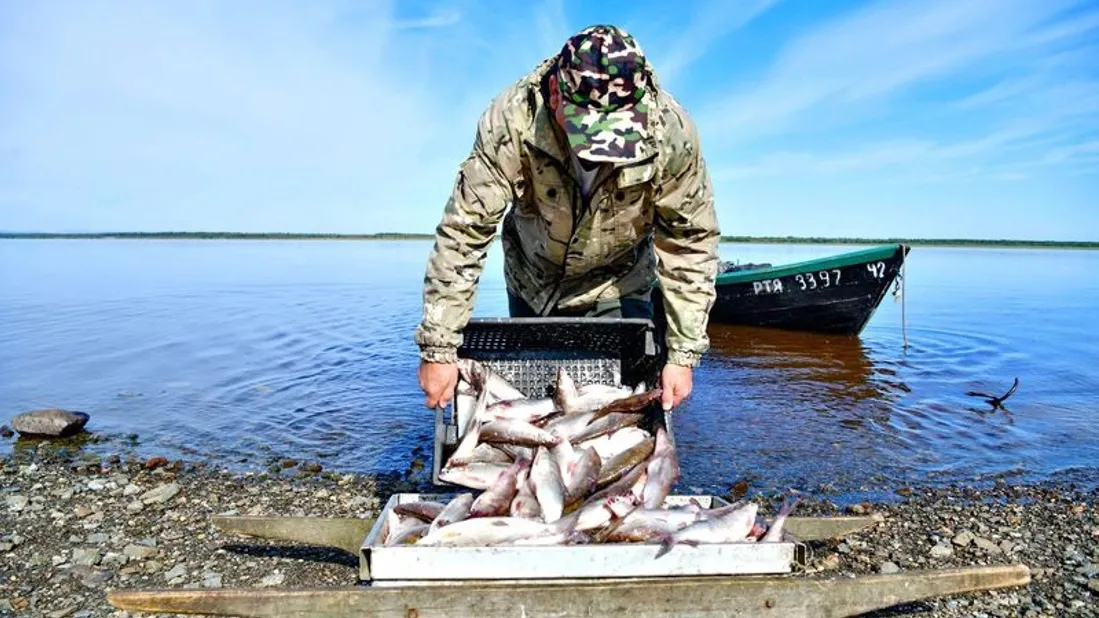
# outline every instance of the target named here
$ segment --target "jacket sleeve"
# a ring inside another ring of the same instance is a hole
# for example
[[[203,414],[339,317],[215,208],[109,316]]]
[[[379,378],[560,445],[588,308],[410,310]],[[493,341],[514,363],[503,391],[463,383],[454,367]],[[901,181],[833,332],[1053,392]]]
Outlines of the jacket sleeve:
[[[461,343],[461,333],[471,316],[478,283],[489,248],[496,235],[498,225],[512,199],[512,191],[509,170],[517,169],[516,149],[501,112],[502,99],[497,99],[480,117],[472,150],[460,166],[441,220],[436,229],[434,244],[428,259],[423,285],[422,317],[414,336],[422,359],[433,362],[457,362],[457,348]]]
[[[716,297],[715,282],[719,263],[718,244],[720,240],[720,231],[715,210],[712,184],[705,161],[701,153],[699,137],[691,119],[681,110],[669,119],[677,147],[666,168],[664,180],[658,190],[655,205],[654,247],[658,258],[657,276],[662,289],[667,320],[666,344],[669,364],[696,366],[710,345],[707,330],[709,312]]]

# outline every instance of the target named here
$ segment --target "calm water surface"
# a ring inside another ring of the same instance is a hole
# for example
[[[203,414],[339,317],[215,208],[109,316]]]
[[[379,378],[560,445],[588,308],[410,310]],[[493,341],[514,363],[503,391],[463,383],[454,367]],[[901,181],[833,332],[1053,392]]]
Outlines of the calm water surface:
[[[18,241],[0,241],[0,422],[28,408],[54,406],[90,412],[89,430],[112,436],[141,435],[137,454],[212,459],[226,465],[260,468],[276,457],[318,460],[329,469],[381,473],[405,470],[432,445],[432,421],[416,382],[417,355],[410,336],[420,316],[420,283],[430,242],[238,241]],[[906,484],[1057,479],[1092,483],[1099,478],[1099,361],[1094,314],[1099,302],[1099,252],[1075,251],[915,248],[909,256],[905,308],[909,348],[903,348],[901,302],[889,296],[858,339],[712,327],[713,349],[697,372],[695,393],[673,418],[684,472],[678,491],[724,491],[743,478],[756,486],[816,491],[826,485],[847,496],[868,495]],[[723,245],[724,260],[782,263],[848,251],[856,247]],[[499,245],[486,266],[474,315],[506,315]],[[968,390],[1003,392],[1017,376],[1022,384],[1003,412],[965,395]],[[118,453],[117,442],[91,447]],[[17,444],[7,439],[0,446],[7,453]]]

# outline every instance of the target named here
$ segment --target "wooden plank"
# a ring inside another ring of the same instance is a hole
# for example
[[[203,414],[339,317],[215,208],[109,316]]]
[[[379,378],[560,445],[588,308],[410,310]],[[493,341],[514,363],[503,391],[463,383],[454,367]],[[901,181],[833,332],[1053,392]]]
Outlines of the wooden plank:
[[[496,616],[523,616],[527,617],[577,615],[641,618],[696,616],[721,616],[743,618],[842,618],[934,597],[1025,585],[1030,582],[1029,568],[1022,565],[1002,565],[855,577],[814,578],[765,576],[757,577],[647,578],[618,582],[567,581],[550,584],[510,583],[473,583],[395,587],[350,587],[323,589],[117,590],[108,592],[108,600],[115,608],[139,612],[214,615],[250,618],[397,618],[486,618]]]
[[[214,516],[211,521],[222,530],[249,536],[339,548],[358,557],[364,540],[376,522],[374,518],[265,517],[260,516]],[[789,517],[784,528],[800,541],[824,540],[841,537],[868,527],[879,521],[881,517]]]
[[[257,537],[298,542],[306,544],[333,547],[344,550],[358,557],[361,545],[375,522],[375,518],[337,518],[291,517],[214,516],[211,522],[223,530]]]
[[[831,517],[796,517],[790,516],[784,525],[784,530],[799,540],[807,541],[837,539],[870,527],[884,519],[880,516],[851,517],[847,516]]]

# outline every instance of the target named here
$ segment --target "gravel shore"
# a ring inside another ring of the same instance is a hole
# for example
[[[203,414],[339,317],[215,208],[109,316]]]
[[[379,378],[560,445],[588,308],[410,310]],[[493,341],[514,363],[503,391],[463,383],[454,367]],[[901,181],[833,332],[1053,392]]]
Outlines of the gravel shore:
[[[107,589],[169,587],[192,588],[349,585],[355,582],[357,562],[342,552],[225,534],[210,523],[210,516],[221,514],[288,516],[373,517],[389,493],[413,489],[364,476],[336,474],[293,461],[261,473],[243,473],[161,459],[146,460],[69,456],[48,448],[23,448],[0,463],[0,615],[67,617],[129,616],[106,603]],[[809,578],[945,567],[1022,562],[1031,568],[1033,580],[1029,587],[939,599],[881,612],[875,616],[982,617],[1099,616],[1099,533],[1098,492],[1064,487],[1019,487],[1002,484],[990,489],[902,489],[896,503],[838,505],[806,498],[796,514],[877,513],[883,517],[879,525],[838,542],[812,543]],[[773,514],[777,502],[771,500],[764,510]]]

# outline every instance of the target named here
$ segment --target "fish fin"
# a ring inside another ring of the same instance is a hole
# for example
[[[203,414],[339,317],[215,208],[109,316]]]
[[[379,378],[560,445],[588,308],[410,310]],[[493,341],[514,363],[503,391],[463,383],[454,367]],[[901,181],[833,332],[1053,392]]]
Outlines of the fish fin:
[[[561,533],[567,535],[572,535],[577,532],[576,527],[579,521],[581,510],[577,509],[571,513],[560,517],[551,522],[546,522],[555,533]],[[543,520],[545,519],[543,514]]]
[[[654,559],[658,559],[669,552],[677,544],[673,536],[669,534],[658,536],[660,547],[654,557]]]
[[[593,540],[597,543],[601,543],[618,529],[629,516],[632,513],[643,506],[642,504],[635,504],[622,515],[618,516],[613,508],[607,509],[610,513],[611,519],[599,532],[592,536]]]
[[[553,400],[557,409],[568,415],[575,407],[575,401],[579,396],[576,384],[564,366],[558,368],[556,384],[553,395]]]

